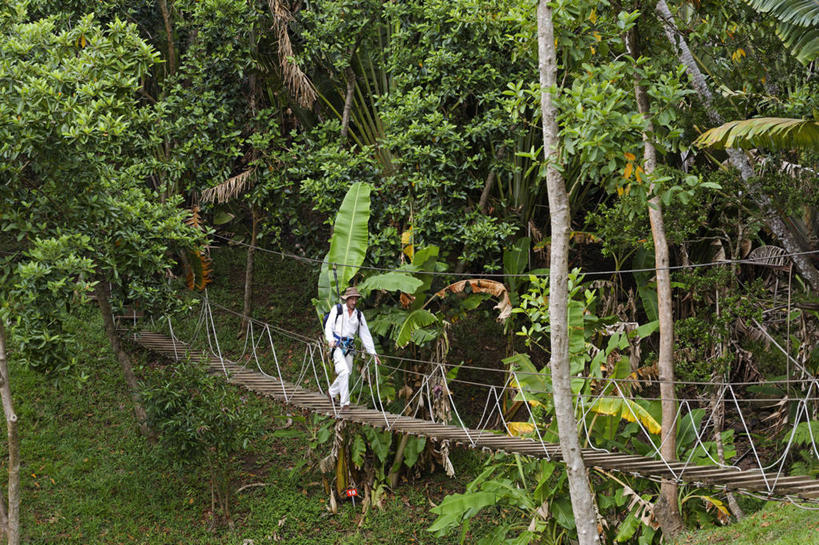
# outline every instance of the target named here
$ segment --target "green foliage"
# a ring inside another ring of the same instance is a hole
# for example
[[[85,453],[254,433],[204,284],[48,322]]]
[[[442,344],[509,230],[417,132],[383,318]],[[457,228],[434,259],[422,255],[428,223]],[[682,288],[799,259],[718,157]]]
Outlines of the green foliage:
[[[772,15],[778,22],[777,32],[786,46],[790,48],[798,60],[804,64],[808,63],[819,56],[819,8],[814,1],[807,0],[745,0],[749,5],[759,12]]]
[[[336,291],[344,291],[363,262],[368,246],[368,224],[370,213],[370,197],[371,187],[367,184],[357,182],[350,187],[337,213],[332,236],[330,240],[330,248],[323,261],[319,279],[317,309],[320,315],[331,307],[336,298]],[[337,264],[337,270],[331,274],[330,268]]]
[[[57,18],[26,22],[25,9],[16,3],[15,16],[5,19],[0,57],[1,70],[14,84],[0,87],[0,145],[5,159],[0,167],[8,182],[0,188],[0,202],[4,211],[0,223],[0,230],[18,241],[21,252],[4,254],[3,265],[16,272],[2,290],[24,304],[7,307],[7,316],[20,325],[12,332],[30,365],[47,369],[63,364],[70,358],[58,345],[71,339],[62,336],[60,324],[69,310],[67,301],[80,299],[96,279],[113,284],[116,308],[126,300],[142,302],[144,310],[160,313],[176,307],[178,300],[170,296],[168,279],[174,264],[168,252],[200,245],[201,233],[188,228],[176,200],[162,202],[142,185],[143,167],[138,156],[151,116],[137,104],[136,93],[159,55],[139,37],[136,26],[115,19],[103,28],[90,14],[65,27]]]
[[[729,122],[705,132],[695,141],[695,145],[719,149],[734,148],[765,148],[775,150],[788,150],[792,149],[819,150],[819,122],[813,120],[778,118],[768,117]]]
[[[8,297],[0,307],[0,319],[12,321],[9,331],[14,361],[44,372],[63,370],[78,360],[73,354],[78,347],[74,336],[64,330],[64,323],[68,316],[72,305],[85,303],[94,283],[89,280],[94,270],[91,259],[79,256],[88,252],[90,248],[89,237],[64,235],[55,239],[35,240],[31,249],[25,252],[25,260],[18,263],[15,271],[6,279],[9,284]]]
[[[262,414],[258,406],[252,405],[221,377],[210,375],[199,362],[183,360],[176,363],[157,384],[145,385],[142,395],[151,428],[158,432],[160,445],[165,453],[171,456],[172,464],[187,467],[203,464],[211,471],[211,488],[217,495],[226,518],[230,517],[229,507],[231,482],[235,475],[235,459],[261,432]]]

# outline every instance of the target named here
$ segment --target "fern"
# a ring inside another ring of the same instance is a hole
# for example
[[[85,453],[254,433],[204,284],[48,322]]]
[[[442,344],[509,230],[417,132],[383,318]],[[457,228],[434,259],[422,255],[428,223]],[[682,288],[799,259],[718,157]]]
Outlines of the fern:
[[[815,420],[808,422],[802,422],[795,427],[793,434],[793,443],[797,445],[810,445],[819,442],[819,420]],[[788,434],[782,440],[783,443],[787,443],[790,439],[792,435]]]

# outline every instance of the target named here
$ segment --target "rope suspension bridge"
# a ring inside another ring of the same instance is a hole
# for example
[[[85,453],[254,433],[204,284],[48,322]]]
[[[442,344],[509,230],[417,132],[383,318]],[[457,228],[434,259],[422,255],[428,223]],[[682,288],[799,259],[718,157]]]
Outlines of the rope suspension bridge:
[[[513,370],[480,368],[485,371],[503,372],[508,375],[504,385],[483,384],[447,378],[447,364],[399,358],[384,359],[428,364],[429,373],[415,373],[420,382],[401,410],[388,412],[381,390],[381,368],[410,374],[415,372],[368,359],[350,390],[355,403],[343,410],[327,396],[333,363],[327,361],[323,342],[240,314],[210,301],[206,296],[202,301],[197,323],[189,343],[177,339],[171,319],[167,318],[167,334],[147,331],[128,330],[129,338],[142,347],[173,360],[189,358],[205,363],[211,372],[224,374],[228,382],[304,410],[373,427],[481,450],[510,453],[561,461],[561,445],[544,440],[531,408],[535,401],[526,397],[540,392],[523,386],[519,377],[530,373]],[[819,461],[819,450],[810,417],[819,398],[819,379],[804,373],[805,379],[787,381],[788,386],[801,386],[803,397],[797,401],[793,425],[782,453],[773,461],[763,462],[763,450],[754,443],[754,436],[740,405],[752,401],[736,394],[736,383],[695,383],[718,387],[718,400],[735,408],[749,447],[742,457],[752,459],[756,467],[749,469],[723,463],[713,457],[706,443],[706,429],[714,424],[714,413],[699,425],[691,417],[693,406],[700,399],[678,399],[677,425],[681,425],[690,417],[697,448],[709,458],[710,465],[697,465],[692,460],[694,448],[686,460],[670,461],[662,459],[657,438],[648,431],[630,404],[626,405],[651,449],[652,457],[613,452],[595,446],[586,418],[596,400],[614,398],[628,401],[628,396],[618,380],[595,377],[589,379],[612,385],[595,396],[578,395],[579,424],[588,446],[580,451],[587,466],[626,473],[656,481],[663,479],[738,492],[766,499],[819,503],[819,481],[809,476],[789,476],[785,474],[788,453],[794,451],[798,425],[806,421],[810,453]],[[449,385],[458,382],[488,390],[481,419],[471,427],[467,426],[458,411]],[[231,360],[223,352],[213,314],[214,309],[247,322],[242,353]],[[516,435],[507,422],[501,405],[504,394],[510,392],[520,398],[529,418],[529,438]],[[452,409],[449,422],[417,418],[420,406],[429,407],[446,400]],[[284,342],[303,346],[300,368],[296,369],[292,358],[281,362],[276,346]],[[493,421],[503,428],[498,431],[488,429]],[[257,369],[247,368],[252,361]]]

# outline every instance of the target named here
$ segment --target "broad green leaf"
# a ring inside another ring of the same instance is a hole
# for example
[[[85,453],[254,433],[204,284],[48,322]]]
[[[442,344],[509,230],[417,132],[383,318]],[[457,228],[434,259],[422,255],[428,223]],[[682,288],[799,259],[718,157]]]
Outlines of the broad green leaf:
[[[363,465],[364,459],[364,455],[366,452],[366,443],[364,439],[360,434],[356,434],[350,448],[351,459],[355,466],[359,468]]]
[[[437,318],[431,313],[424,309],[418,309],[409,314],[399,329],[396,339],[396,346],[403,348],[410,342],[413,332],[417,330],[437,322]]]
[[[552,515],[560,526],[569,530],[573,530],[576,526],[571,505],[570,500],[564,496],[552,502],[550,506]]]
[[[365,298],[372,290],[379,290],[395,292],[397,291],[412,294],[423,285],[423,281],[406,273],[394,271],[369,277],[357,287]]]
[[[345,289],[363,262],[368,247],[368,224],[370,213],[370,201],[371,185],[357,181],[348,190],[337,213],[330,242],[330,248],[322,265],[318,285],[318,310],[321,315],[330,308],[336,299],[337,293]],[[333,263],[337,268],[338,286],[336,286],[335,277],[331,269]]]
[[[409,437],[404,450],[404,462],[407,467],[413,467],[417,461],[420,454],[424,450],[426,443],[426,437]]]
[[[623,542],[631,539],[641,524],[639,519],[636,516],[636,509],[639,509],[639,506],[632,510],[626,518],[620,525],[618,529],[618,532],[614,540],[616,542]]]
[[[380,432],[373,428],[367,426],[363,426],[362,431],[366,437],[370,447],[378,459],[382,464],[385,463],[387,458],[392,441],[392,433],[388,431]]]
[[[449,529],[460,525],[462,520],[469,518],[484,508],[495,504],[497,500],[497,493],[480,491],[463,494],[452,494],[445,497],[442,503],[430,510],[439,516],[428,529],[439,537],[444,536]]]
[[[659,327],[659,320],[655,320],[639,326],[636,330],[636,336],[641,339],[649,336],[655,332]]]
[[[234,219],[235,215],[225,211],[219,211],[214,215],[213,222],[214,225],[221,225],[229,222]]]

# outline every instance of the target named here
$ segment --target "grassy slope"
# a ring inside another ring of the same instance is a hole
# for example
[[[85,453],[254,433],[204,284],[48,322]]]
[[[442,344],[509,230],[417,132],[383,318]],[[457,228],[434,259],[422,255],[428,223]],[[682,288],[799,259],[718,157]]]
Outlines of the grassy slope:
[[[437,504],[447,492],[460,491],[463,484],[436,473],[413,486],[405,484],[385,501],[385,508],[362,517],[360,508],[345,502],[336,516],[329,516],[320,475],[311,467],[292,475],[290,469],[309,454],[303,438],[276,438],[273,434],[288,418],[281,407],[271,400],[251,397],[250,403],[262,403],[270,420],[264,438],[251,446],[234,489],[253,482],[267,485],[244,490],[234,500],[235,529],[224,527],[210,530],[210,502],[205,471],[189,476],[174,470],[159,448],[149,446],[137,433],[125,385],[104,341],[99,321],[92,317],[80,325],[84,328],[83,368],[89,380],[64,380],[58,384],[35,373],[15,368],[13,377],[23,443],[23,515],[24,543],[99,544],[122,543],[167,544],[173,543],[232,544],[251,538],[256,544],[276,541],[295,544],[368,543],[438,543],[424,531],[434,518],[428,511],[428,497]],[[159,363],[143,354],[141,376],[147,376]],[[460,452],[460,468],[475,466],[475,454]],[[303,429],[298,422],[289,429]]]
[[[769,503],[765,508],[751,515],[742,521],[733,525],[690,533],[678,539],[678,545],[706,545],[723,543],[734,545],[814,545],[819,543],[819,512],[781,503]]]
[[[413,484],[403,484],[384,500],[384,508],[362,516],[360,506],[342,503],[338,515],[331,516],[326,508],[327,497],[315,466],[290,473],[292,468],[311,455],[300,431],[305,430],[297,415],[288,415],[276,402],[249,394],[250,402],[262,404],[269,419],[265,436],[250,447],[234,490],[245,484],[266,483],[237,494],[232,509],[235,528],[211,528],[210,498],[205,470],[188,475],[175,470],[159,448],[148,445],[137,433],[131,405],[123,379],[102,332],[102,324],[92,307],[72,326],[81,337],[80,369],[88,378],[82,381],[76,374],[56,382],[31,371],[13,367],[12,383],[20,421],[22,441],[23,505],[22,514],[23,542],[34,544],[176,544],[239,544],[250,538],[257,544],[278,542],[291,544],[442,543],[424,531],[435,518],[429,511],[429,500],[438,504],[447,493],[462,491],[480,457],[472,452],[454,448],[453,457],[461,479],[452,481],[439,472]],[[262,258],[258,270],[262,280],[278,279],[292,282],[287,290],[257,289],[257,315],[270,318],[280,315],[289,329],[300,329],[315,321],[306,293],[316,282],[297,280],[304,272]],[[226,260],[226,270],[211,292],[236,307],[241,299],[241,260]],[[140,377],[147,378],[165,363],[146,353],[135,352]],[[273,436],[293,416],[296,422],[289,428],[297,437]],[[5,447],[0,442],[0,457],[6,458]]]

